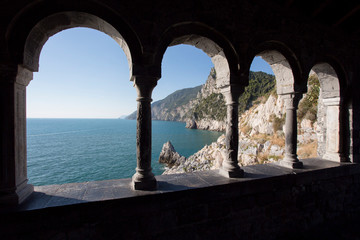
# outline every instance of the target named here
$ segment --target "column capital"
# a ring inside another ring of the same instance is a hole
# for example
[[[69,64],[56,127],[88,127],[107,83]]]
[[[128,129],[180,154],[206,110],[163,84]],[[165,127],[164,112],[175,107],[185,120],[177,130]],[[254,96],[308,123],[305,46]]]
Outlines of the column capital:
[[[144,76],[133,76],[134,87],[136,88],[138,97],[137,100],[138,101],[147,101],[151,102],[152,101],[151,97],[153,89],[154,89],[157,84],[158,77]]]
[[[295,109],[295,111],[298,107],[299,102],[301,99],[303,95],[302,93],[289,93],[291,94],[280,95],[281,99],[283,99],[285,104],[285,108],[288,110],[292,110]]]
[[[324,105],[327,106],[340,106],[341,102],[341,101],[340,97],[334,97],[332,98],[326,98],[322,99]]]
[[[225,97],[226,105],[231,105],[238,104],[238,100],[241,94],[244,92],[245,86],[238,84],[233,84],[225,86],[224,86],[220,88],[220,90],[224,97]]]
[[[27,86],[33,78],[33,72],[30,70],[20,65],[12,64],[0,64],[0,82],[5,83],[16,83],[25,86]]]
[[[19,65],[16,79],[16,83],[17,83],[24,86],[28,86],[28,85],[33,78],[33,72],[30,70],[26,68]]]

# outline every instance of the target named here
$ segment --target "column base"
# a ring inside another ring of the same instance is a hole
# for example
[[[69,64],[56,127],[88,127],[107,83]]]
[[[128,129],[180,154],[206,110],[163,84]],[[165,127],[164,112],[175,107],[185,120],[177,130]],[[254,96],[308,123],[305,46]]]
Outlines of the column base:
[[[15,191],[15,192],[0,193],[0,205],[9,206],[14,206],[18,205],[22,203],[33,193],[34,189],[33,185],[25,183],[23,184],[21,184]]]
[[[299,169],[303,168],[303,163],[300,161],[299,160],[294,162],[295,161],[282,160],[280,161],[279,162],[281,166],[293,169]]]
[[[131,186],[133,190],[141,190],[150,191],[157,190],[158,185],[155,177],[153,176],[149,178],[142,178],[137,175],[139,174],[135,174],[132,178]]]
[[[226,169],[220,168],[219,170],[219,174],[225,177],[230,178],[240,178],[244,177],[244,170],[240,169],[240,168],[234,171],[224,170]]]

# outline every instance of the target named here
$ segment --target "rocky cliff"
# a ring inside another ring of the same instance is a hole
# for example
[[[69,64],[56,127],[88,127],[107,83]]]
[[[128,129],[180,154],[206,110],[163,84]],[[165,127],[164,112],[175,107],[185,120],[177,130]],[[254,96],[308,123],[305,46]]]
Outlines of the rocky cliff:
[[[152,119],[154,120],[177,121],[186,122],[186,127],[189,128],[218,131],[225,131],[226,107],[223,95],[220,92],[216,85],[216,73],[214,68],[212,68],[205,84],[198,87],[179,90],[171,94],[164,99],[153,103],[152,106]],[[250,73],[249,85],[245,90],[239,100],[239,111],[242,112],[250,108],[253,104],[254,100],[263,95],[269,95],[270,92],[274,90],[275,83],[274,76],[262,72]],[[136,112],[135,112],[127,117],[129,119],[136,119]]]
[[[225,120],[226,110],[224,101],[219,89],[216,86],[216,73],[214,68],[212,68],[205,84],[197,87],[179,90],[173,93],[161,100],[157,101],[152,104],[152,120],[176,121],[185,122],[187,123],[186,127],[206,130],[223,131],[225,128]],[[136,119],[136,111],[127,117],[127,119]]]
[[[283,158],[285,144],[284,137],[283,125],[285,121],[285,109],[283,100],[275,94],[260,97],[253,102],[253,106],[241,114],[239,118],[239,148],[238,155],[239,163],[241,166],[276,161]],[[310,84],[308,94],[304,96],[299,105],[298,116],[298,154],[299,158],[316,157],[317,135],[318,126],[316,120],[317,101],[319,94],[318,79],[310,78]],[[177,153],[177,158],[172,160],[173,164],[168,166],[163,174],[179,173],[197,171],[220,168],[226,155],[225,140],[225,136],[221,135],[215,143],[205,146],[199,151],[188,158],[184,158]]]
[[[203,87],[202,85],[196,87],[183,89],[176,91],[165,98],[156,102],[152,103],[152,120],[175,121],[184,121],[193,105],[191,102],[195,100]],[[126,117],[128,119],[136,119],[136,111]]]

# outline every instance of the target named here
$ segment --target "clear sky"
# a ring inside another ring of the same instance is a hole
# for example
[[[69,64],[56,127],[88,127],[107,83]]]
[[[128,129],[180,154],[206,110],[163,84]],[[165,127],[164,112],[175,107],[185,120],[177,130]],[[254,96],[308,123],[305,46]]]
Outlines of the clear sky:
[[[107,35],[99,31],[85,28],[75,28],[60,32],[52,37],[45,43],[40,56],[40,67],[38,73],[34,73],[34,77],[27,88],[27,117],[32,118],[117,118],[131,113],[136,110],[136,91],[129,79],[129,67],[124,52],[116,42]],[[179,89],[196,86],[204,84],[213,65],[210,58],[202,51],[192,46],[184,45],[179,45],[167,49],[162,62],[162,76],[153,92],[153,101],[162,99],[171,93]],[[256,56],[251,67],[251,71],[261,71],[273,74],[269,65],[260,58]]]

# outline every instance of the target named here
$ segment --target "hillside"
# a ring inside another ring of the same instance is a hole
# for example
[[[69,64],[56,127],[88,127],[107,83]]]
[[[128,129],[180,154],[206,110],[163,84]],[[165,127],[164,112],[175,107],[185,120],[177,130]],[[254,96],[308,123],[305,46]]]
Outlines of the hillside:
[[[216,73],[214,68],[212,68],[205,84],[197,87],[179,90],[171,94],[162,100],[154,102],[152,105],[152,119],[154,120],[177,121],[186,122],[186,127],[208,130],[225,131],[226,109],[224,98],[220,91],[216,86]],[[250,108],[255,100],[260,96],[269,95],[275,88],[275,79],[273,75],[268,74],[261,72],[250,72],[249,81],[249,85],[239,99],[239,111],[241,113]],[[129,119],[136,119],[136,111],[127,117]]]
[[[285,142],[283,127],[285,120],[285,109],[284,102],[274,91],[260,97],[251,102],[252,106],[243,112],[239,117],[239,149],[238,154],[239,164],[242,166],[276,161],[283,158]],[[318,104],[319,92],[320,87],[318,79],[314,76],[310,76],[309,81],[308,92],[302,99],[299,104],[298,115],[298,153],[299,158],[317,157],[317,133],[318,129],[317,120],[318,109],[321,104]],[[225,137],[223,134],[216,142],[206,146],[188,158],[172,152],[168,153],[169,156],[177,156],[176,159],[167,159],[166,164],[166,171],[162,174],[167,174],[198,171],[212,169],[217,169],[221,167],[222,163],[226,156]],[[169,143],[163,147],[160,157],[163,157],[163,152],[170,152],[166,147],[172,143]],[[173,152],[176,147],[172,146]]]
[[[152,119],[154,120],[177,121],[181,121],[182,116],[180,115],[180,111],[171,111],[174,109],[178,109],[178,108],[188,104],[191,100],[195,99],[202,88],[202,85],[191,88],[187,88],[175,91],[175,92],[169,95],[165,98],[156,102],[152,103]],[[132,120],[136,119],[136,111],[125,118],[129,119],[133,119]]]

